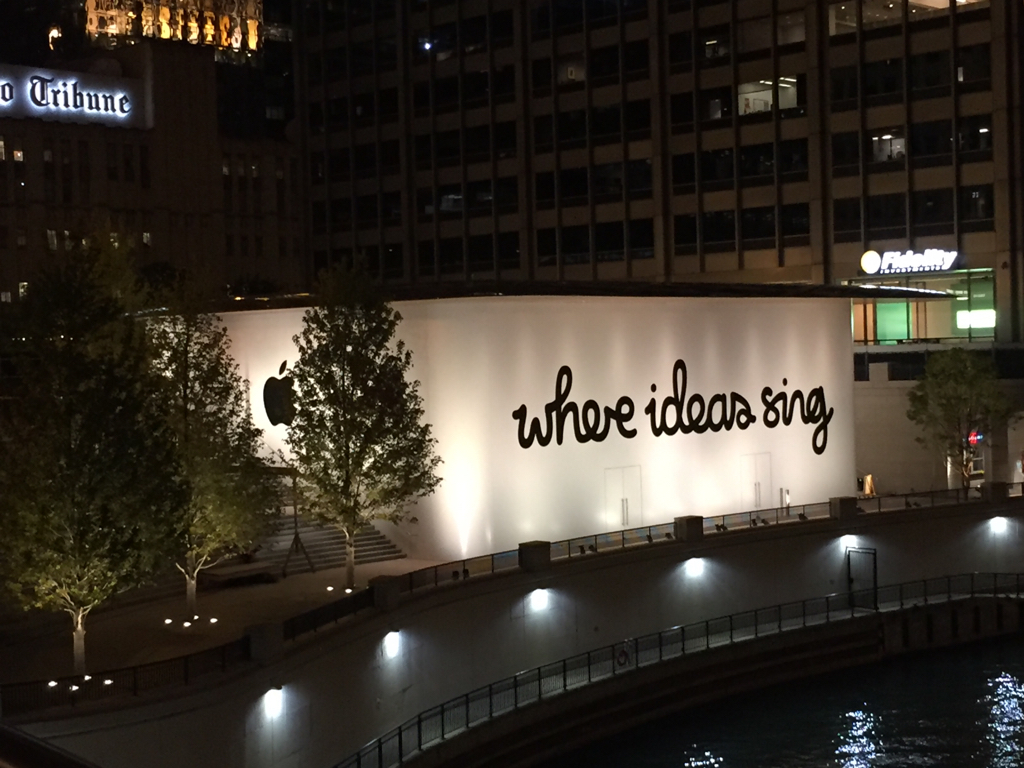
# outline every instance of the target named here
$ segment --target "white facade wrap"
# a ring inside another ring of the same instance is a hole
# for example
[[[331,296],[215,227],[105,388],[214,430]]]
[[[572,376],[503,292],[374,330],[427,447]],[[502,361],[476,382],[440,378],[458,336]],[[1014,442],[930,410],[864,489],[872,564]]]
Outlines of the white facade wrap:
[[[404,317],[398,332],[412,350],[427,417],[438,443],[443,481],[435,495],[419,503],[414,513],[420,521],[401,544],[421,556],[455,559],[513,548],[525,540],[557,540],[590,533],[667,522],[679,514],[716,515],[788,502],[796,505],[854,493],[853,380],[849,301],[838,299],[741,298],[489,297],[399,302],[394,305]],[[264,383],[296,358],[293,336],[301,329],[302,309],[231,312],[225,318],[242,374],[251,381],[253,414],[271,449],[285,450],[286,426],[271,426],[263,402]]]

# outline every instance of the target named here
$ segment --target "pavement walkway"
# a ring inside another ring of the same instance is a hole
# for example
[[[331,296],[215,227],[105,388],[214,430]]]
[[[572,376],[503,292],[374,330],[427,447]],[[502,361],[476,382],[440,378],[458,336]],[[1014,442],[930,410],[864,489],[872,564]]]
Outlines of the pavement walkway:
[[[177,657],[226,643],[243,636],[248,627],[262,623],[277,622],[337,599],[344,594],[344,567],[293,575],[273,583],[235,586],[198,592],[199,619],[187,615],[184,578],[180,593],[96,611],[88,619],[86,625],[86,658],[89,671],[100,672]],[[0,637],[0,684],[47,679],[71,675],[73,666],[71,624],[70,618],[63,614],[57,616],[39,615],[20,622]],[[439,564],[433,561],[402,559],[355,566],[357,588],[365,585],[378,575],[396,575]]]

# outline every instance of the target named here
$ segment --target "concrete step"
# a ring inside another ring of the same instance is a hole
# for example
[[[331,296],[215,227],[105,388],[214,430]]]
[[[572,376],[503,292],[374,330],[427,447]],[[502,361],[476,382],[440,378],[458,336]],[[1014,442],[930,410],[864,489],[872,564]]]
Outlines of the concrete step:
[[[319,526],[300,517],[297,522],[292,517],[282,517],[278,523],[277,530],[262,541],[253,558],[254,562],[270,565],[274,571],[283,570],[287,559],[289,573],[301,573],[310,571],[309,563],[301,550],[292,553],[289,561],[288,556],[297,530],[302,545],[317,570],[344,566],[346,558],[344,537],[337,529]],[[370,525],[354,535],[355,551],[355,564],[360,564],[406,558],[405,554],[386,537]]]

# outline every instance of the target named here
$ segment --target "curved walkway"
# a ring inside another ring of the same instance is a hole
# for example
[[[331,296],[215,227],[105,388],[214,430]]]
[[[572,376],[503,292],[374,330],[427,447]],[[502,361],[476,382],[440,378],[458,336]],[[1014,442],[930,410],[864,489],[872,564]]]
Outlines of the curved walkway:
[[[959,575],[833,595],[764,608],[677,627],[590,651],[500,680],[425,711],[364,747],[334,768],[389,768],[402,764],[478,726],[555,697],[655,665],[724,646],[864,616],[984,596],[1021,598],[1024,574],[987,574]]]

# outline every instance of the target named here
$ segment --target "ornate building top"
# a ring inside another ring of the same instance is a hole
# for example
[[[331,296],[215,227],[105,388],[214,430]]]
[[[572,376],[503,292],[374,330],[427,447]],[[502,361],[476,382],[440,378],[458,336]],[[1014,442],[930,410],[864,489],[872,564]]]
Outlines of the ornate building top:
[[[86,32],[96,41],[114,45],[135,37],[143,37],[186,41],[193,44],[213,46],[220,50],[243,53],[256,51],[261,47],[263,11],[263,0],[86,0]]]

